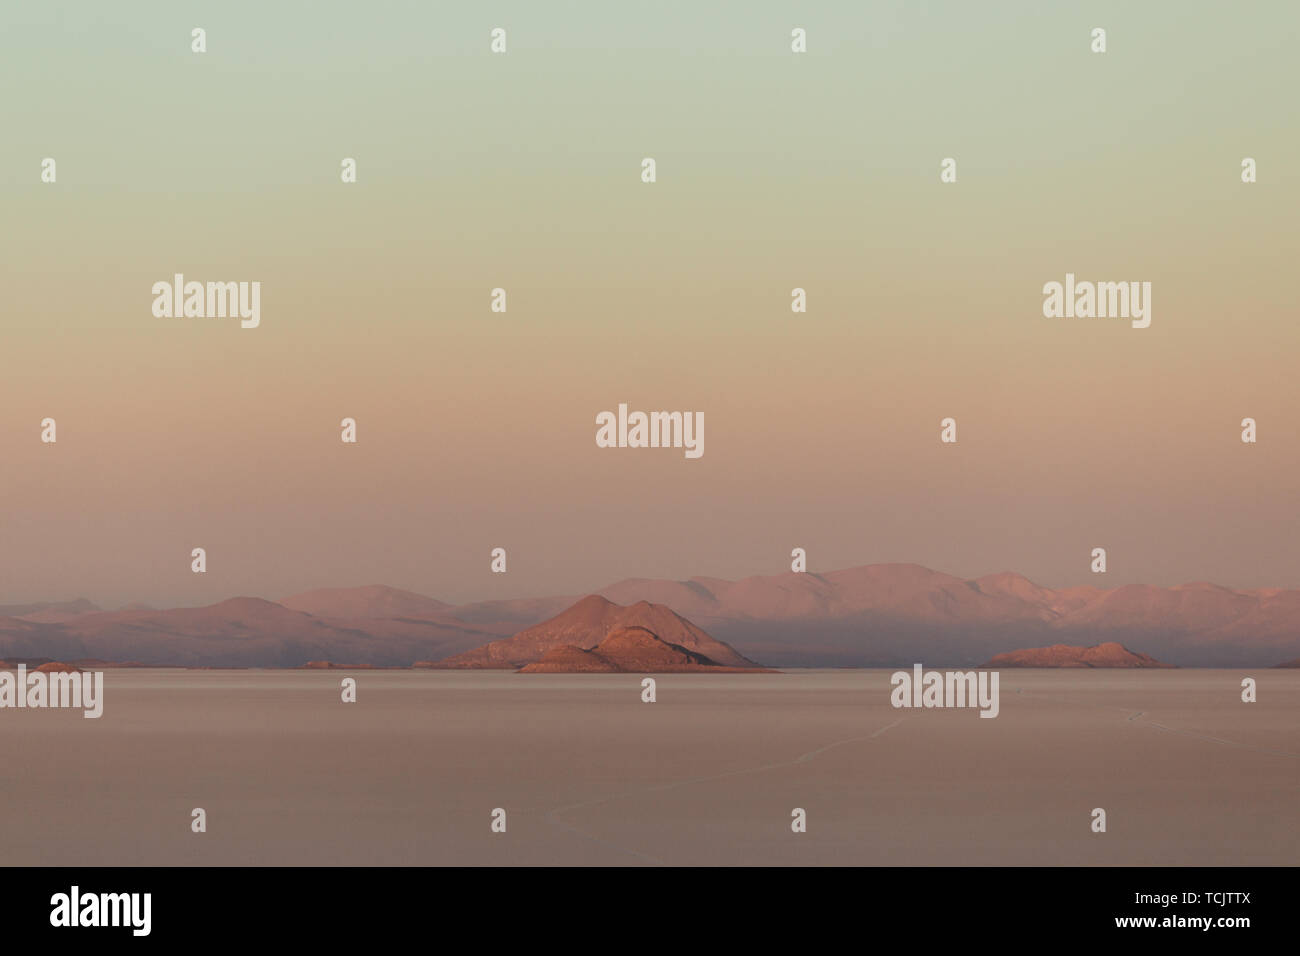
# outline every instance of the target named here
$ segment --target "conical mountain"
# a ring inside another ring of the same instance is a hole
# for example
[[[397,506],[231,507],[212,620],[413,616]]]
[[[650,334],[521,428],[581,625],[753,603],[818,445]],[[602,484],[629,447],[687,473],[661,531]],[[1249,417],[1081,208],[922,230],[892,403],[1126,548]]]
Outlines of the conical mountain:
[[[440,661],[437,666],[447,668],[517,668],[538,660],[549,651],[571,645],[581,649],[593,649],[615,630],[635,627],[644,629],[661,641],[700,655],[720,665],[735,667],[756,667],[754,663],[665,606],[644,601],[628,606],[615,604],[598,595],[588,595],[556,616],[507,638],[491,642],[479,648]]]

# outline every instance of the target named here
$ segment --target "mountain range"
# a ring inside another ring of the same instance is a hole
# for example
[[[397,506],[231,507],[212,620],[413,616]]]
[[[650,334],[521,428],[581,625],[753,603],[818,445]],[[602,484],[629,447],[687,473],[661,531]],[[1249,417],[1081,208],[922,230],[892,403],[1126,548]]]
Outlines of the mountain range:
[[[1081,647],[1059,644],[1048,647],[1025,649],[995,655],[984,667],[995,670],[1009,668],[1165,668],[1170,666],[1142,653],[1132,651],[1116,642],[1108,642],[1089,647]]]
[[[420,594],[379,585],[308,591],[277,602],[241,596],[204,607],[159,609],[138,605],[107,612],[84,600],[0,606],[0,658],[102,659],[160,666],[299,666],[311,660],[399,667],[426,660],[445,666],[517,666],[537,658],[517,651],[546,636],[532,629],[578,604],[605,635],[620,626],[644,626],[662,640],[726,665],[747,666],[727,657],[774,666],[974,666],[1008,651],[1062,644],[1119,643],[1179,667],[1271,666],[1300,657],[1300,591],[1277,589],[1238,590],[1201,582],[1173,587],[1149,586],[1046,588],[1010,571],[968,580],[913,564],[879,564],[823,573],[787,573],[732,581],[704,576],[686,580],[628,579],[594,594],[500,600],[451,605]],[[626,614],[644,601],[650,608]]]

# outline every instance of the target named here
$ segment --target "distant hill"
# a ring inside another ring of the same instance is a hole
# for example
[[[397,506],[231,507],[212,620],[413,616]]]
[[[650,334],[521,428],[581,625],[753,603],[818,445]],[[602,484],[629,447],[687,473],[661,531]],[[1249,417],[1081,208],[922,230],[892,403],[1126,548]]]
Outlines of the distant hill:
[[[35,668],[36,672],[43,673],[80,673],[81,669],[74,665],[59,661],[55,661],[42,664]]]
[[[1083,647],[1059,644],[1046,647],[1022,649],[996,655],[983,666],[991,669],[1024,667],[1035,668],[1164,668],[1173,666],[1164,664],[1145,654],[1134,652],[1115,642],[1109,642],[1089,647]]]

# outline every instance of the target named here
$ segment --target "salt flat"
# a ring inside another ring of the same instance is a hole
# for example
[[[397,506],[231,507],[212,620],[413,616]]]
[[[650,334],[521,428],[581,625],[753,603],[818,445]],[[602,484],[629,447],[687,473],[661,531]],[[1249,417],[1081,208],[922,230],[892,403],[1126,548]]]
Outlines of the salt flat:
[[[655,704],[641,703],[641,675],[522,675],[506,672],[108,670],[102,719],[86,721],[79,711],[8,710],[0,713],[0,861],[9,865],[448,864],[474,865],[803,864],[1293,865],[1300,862],[1300,670],[1216,671],[1004,670],[999,717],[980,720],[977,710],[894,710],[887,670],[795,671],[765,675],[667,675],[659,677]],[[1259,681],[1258,703],[1240,702],[1241,677]],[[358,703],[340,702],[340,679],[358,679]],[[207,810],[207,833],[190,832],[191,809]],[[1107,810],[1108,832],[1090,832],[1092,808]],[[791,833],[791,809],[807,810],[808,832]],[[507,833],[490,832],[491,811],[507,810]]]

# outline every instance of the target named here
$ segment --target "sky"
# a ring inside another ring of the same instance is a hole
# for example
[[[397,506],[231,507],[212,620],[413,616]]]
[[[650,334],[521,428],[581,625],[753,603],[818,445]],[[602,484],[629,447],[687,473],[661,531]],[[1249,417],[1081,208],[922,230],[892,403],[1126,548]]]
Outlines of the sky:
[[[1297,4],[960,3],[132,3],[7,4],[0,26],[0,216],[0,604],[85,596],[104,606],[205,604],[238,594],[277,598],[309,588],[384,583],[455,602],[590,591],[625,577],[739,577],[788,571],[792,547],[806,548],[809,571],[899,560],[970,577],[1013,569],[1044,585],[1213,582],[1236,587],[1300,587],[1297,285]],[[1043,317],[1043,285],[1070,272],[1085,280],[1152,282],[1152,323]],[[178,273],[199,281],[260,281],[262,322],[154,316],[151,286]],[[704,412],[706,450],[597,448],[595,416],[618,408]],[[1107,575],[1090,573],[1092,548],[1107,548]],[[1241,183],[1242,157],[1258,161],[1258,183]],[[340,442],[342,418],[357,419],[358,443]],[[492,28],[507,30],[507,54],[489,51]],[[490,573],[494,547],[507,549],[508,573]],[[1242,418],[1258,421],[1258,443],[1240,441]],[[357,183],[340,182],[342,158],[356,158]],[[207,549],[207,573],[191,573],[192,548]],[[957,443],[939,442],[944,417],[957,420]],[[192,28],[207,30],[207,53],[191,53]],[[793,28],[806,29],[808,53],[790,52]],[[57,443],[40,442],[43,418],[57,420]],[[957,160],[957,182],[939,181],[943,158]],[[807,290],[808,312],[791,313],[794,287]],[[492,289],[507,289],[507,312],[490,311]],[[1090,51],[1093,28],[1107,29],[1107,52]],[[41,183],[43,158],[57,160],[57,182]],[[657,182],[641,182],[642,158],[656,159]]]

